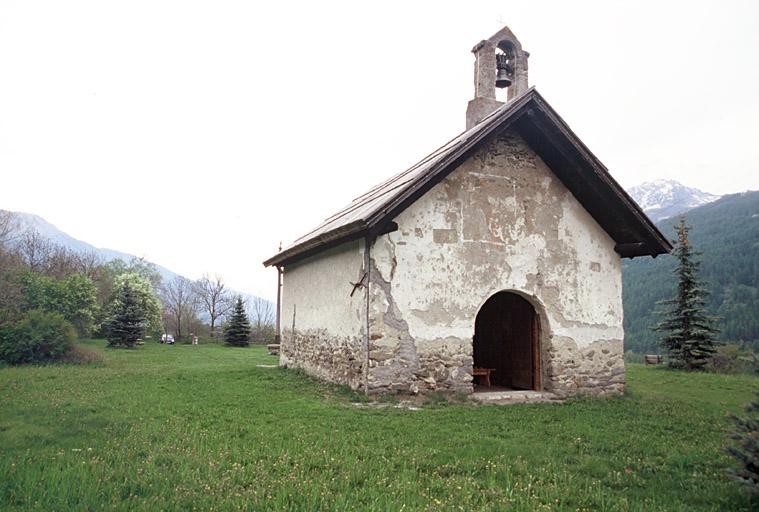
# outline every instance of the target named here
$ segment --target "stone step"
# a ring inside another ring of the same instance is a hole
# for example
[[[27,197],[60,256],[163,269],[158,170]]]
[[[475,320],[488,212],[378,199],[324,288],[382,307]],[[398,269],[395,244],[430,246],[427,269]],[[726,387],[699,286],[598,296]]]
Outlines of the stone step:
[[[502,390],[498,391],[480,391],[473,393],[470,397],[473,401],[484,404],[503,405],[526,403],[559,403],[563,401],[556,395],[552,393],[544,391],[518,390],[509,390],[507,391]]]

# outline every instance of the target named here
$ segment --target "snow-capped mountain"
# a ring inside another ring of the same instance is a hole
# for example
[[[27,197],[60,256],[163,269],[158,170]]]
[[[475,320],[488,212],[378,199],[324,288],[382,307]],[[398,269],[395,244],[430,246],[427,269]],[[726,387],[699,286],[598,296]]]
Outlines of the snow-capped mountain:
[[[714,201],[720,198],[721,196],[708,193],[695,188],[688,187],[674,180],[659,179],[633,187],[627,191],[639,205],[654,222],[680,214],[694,208]]]

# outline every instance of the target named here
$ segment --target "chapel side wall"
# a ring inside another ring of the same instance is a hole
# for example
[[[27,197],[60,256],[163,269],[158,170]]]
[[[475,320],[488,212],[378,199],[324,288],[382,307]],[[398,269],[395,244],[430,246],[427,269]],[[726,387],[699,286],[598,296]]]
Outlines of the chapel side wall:
[[[364,336],[366,305],[364,288],[358,287],[352,295],[353,283],[359,283],[363,274],[364,256],[364,242],[358,240],[345,243],[284,268],[281,322],[282,334],[280,353],[280,365],[303,370],[312,376],[336,383],[350,386],[355,389],[363,386],[366,355]]]
[[[563,396],[578,394],[617,394],[624,390],[622,285],[620,260],[614,242],[518,134],[507,132],[490,141],[395,219],[400,229],[377,239],[371,252],[369,391],[472,391],[472,340],[475,318],[484,301],[500,290],[514,291],[531,301],[541,318],[541,352],[543,388]]]

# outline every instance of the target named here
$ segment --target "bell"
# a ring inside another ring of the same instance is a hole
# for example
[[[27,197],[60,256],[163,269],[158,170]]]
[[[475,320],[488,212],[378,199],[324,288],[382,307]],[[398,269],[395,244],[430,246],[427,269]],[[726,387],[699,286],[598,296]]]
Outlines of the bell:
[[[508,70],[504,68],[500,68],[497,70],[497,74],[495,83],[496,87],[501,88],[505,88],[511,86],[512,82],[509,76]]]
[[[512,69],[507,55],[503,54],[497,54],[496,57],[497,72],[495,85],[499,88],[504,88],[508,87],[513,83],[510,77]]]

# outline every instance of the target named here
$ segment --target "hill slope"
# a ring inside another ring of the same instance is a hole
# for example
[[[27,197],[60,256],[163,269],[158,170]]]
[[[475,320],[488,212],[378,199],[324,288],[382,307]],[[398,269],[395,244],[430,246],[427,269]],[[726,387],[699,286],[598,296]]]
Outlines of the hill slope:
[[[686,214],[686,222],[693,227],[689,237],[697,250],[703,252],[701,277],[706,281],[711,294],[708,304],[710,314],[721,317],[716,325],[722,330],[721,339],[759,342],[759,191],[724,196],[718,200],[691,210]],[[660,320],[655,313],[656,301],[673,297],[676,284],[672,271],[676,265],[673,257],[665,256],[654,259],[646,258],[623,261],[623,273],[626,341],[624,349],[644,352],[655,351],[657,335],[649,329]],[[664,234],[674,239],[675,217],[656,223]]]
[[[69,235],[38,215],[21,212],[13,212],[14,217],[18,223],[17,231],[22,232],[28,229],[36,230],[40,235],[54,242],[59,245],[79,253],[88,252],[93,252],[97,254],[106,262],[118,259],[128,262],[137,257],[127,253],[106,248],[98,248],[86,242],[77,239]],[[164,282],[169,281],[178,275],[174,272],[160,265],[154,265],[163,278]]]
[[[118,259],[128,262],[138,256],[107,248],[99,248],[71,236],[43,218],[37,215],[23,212],[12,212],[17,224],[15,229],[19,234],[29,229],[37,231],[42,236],[62,246],[79,253],[88,252],[94,252],[106,262]],[[162,277],[164,283],[170,281],[180,275],[161,265],[153,264]],[[247,304],[252,304],[260,298],[251,294],[231,289],[228,291],[234,295],[241,295]],[[205,319],[205,313],[201,313],[201,318]]]

